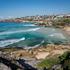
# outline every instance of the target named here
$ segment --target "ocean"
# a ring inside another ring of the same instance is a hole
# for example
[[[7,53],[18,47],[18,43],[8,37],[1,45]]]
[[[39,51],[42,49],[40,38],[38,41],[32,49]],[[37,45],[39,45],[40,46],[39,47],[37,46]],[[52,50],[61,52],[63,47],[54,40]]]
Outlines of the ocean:
[[[28,22],[24,23],[24,22],[19,23],[15,22],[0,22],[0,47],[20,47],[27,48],[32,47],[30,48],[41,46],[39,45],[52,44],[66,44],[70,42],[70,37],[63,32],[65,31],[60,30],[62,29],[51,27],[43,27],[35,25],[32,23]]]

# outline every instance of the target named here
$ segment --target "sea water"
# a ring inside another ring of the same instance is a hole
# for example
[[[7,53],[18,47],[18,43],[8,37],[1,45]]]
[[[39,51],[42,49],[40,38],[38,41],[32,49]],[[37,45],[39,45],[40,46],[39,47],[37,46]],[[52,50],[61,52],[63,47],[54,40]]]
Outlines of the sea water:
[[[16,47],[25,47],[23,48],[30,47],[37,47],[41,45],[42,44],[65,44],[70,42],[70,37],[67,35],[61,30],[57,28],[51,27],[42,27],[35,25],[33,24],[35,23],[26,22],[28,23],[20,22],[22,23],[12,22],[0,22],[0,47],[7,47],[7,46],[11,47],[15,46]]]

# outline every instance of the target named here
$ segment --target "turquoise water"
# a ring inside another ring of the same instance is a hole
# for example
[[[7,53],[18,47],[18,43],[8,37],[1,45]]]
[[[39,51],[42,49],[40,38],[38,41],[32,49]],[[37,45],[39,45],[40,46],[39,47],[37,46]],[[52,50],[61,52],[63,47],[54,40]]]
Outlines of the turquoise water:
[[[65,44],[70,42],[70,37],[66,35],[63,31],[57,28],[49,27],[40,27],[35,25],[31,23],[21,23],[7,22],[0,22],[0,47],[10,46],[13,47],[11,46],[20,47],[34,47],[35,46],[36,47],[41,45],[42,44],[51,44],[49,43],[53,44],[51,43],[58,44]]]

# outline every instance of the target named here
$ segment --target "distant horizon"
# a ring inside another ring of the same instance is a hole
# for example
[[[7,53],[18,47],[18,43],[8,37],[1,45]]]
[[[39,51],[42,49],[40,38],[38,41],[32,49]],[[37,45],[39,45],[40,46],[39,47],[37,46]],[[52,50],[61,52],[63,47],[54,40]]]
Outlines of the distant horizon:
[[[64,14],[70,13],[70,0],[0,0],[0,18],[5,18],[12,17],[12,18],[16,17],[14,18],[19,17],[31,16],[40,15],[51,15]]]
[[[26,17],[37,16],[50,16],[55,15],[53,16],[60,15],[68,15],[69,14],[70,16],[70,13],[60,13],[58,14],[48,14],[40,15],[36,14],[38,15],[33,15],[21,16],[14,16],[16,17],[12,16],[2,17],[0,15],[0,19],[5,18],[17,18]]]
[[[70,13],[61,13],[57,14],[47,14],[41,15],[43,14],[40,15],[36,14],[38,15],[33,15],[21,16],[14,16],[16,17],[12,16],[2,17],[0,15],[0,19],[4,19],[11,18],[19,18],[26,17],[37,16],[51,16],[55,15],[53,16],[60,15],[68,15],[69,14],[70,16]]]

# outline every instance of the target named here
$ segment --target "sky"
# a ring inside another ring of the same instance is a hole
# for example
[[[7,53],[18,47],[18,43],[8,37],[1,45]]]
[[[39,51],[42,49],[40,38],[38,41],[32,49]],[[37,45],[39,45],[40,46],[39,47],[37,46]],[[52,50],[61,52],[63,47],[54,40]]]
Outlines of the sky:
[[[70,13],[70,0],[0,0],[0,17],[21,17],[28,16],[41,15],[46,15],[57,14],[61,14]]]

